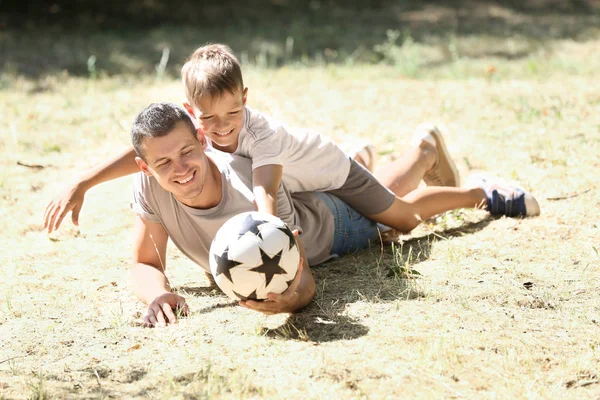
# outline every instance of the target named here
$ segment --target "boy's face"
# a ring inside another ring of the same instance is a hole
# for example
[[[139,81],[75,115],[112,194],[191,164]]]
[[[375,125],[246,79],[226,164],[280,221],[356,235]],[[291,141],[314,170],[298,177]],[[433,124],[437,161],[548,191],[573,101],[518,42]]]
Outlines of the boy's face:
[[[243,91],[238,90],[234,93],[225,92],[219,96],[203,96],[198,104],[192,108],[188,104],[184,104],[197,123],[198,127],[205,136],[209,138],[212,143],[213,147],[219,150],[231,153],[237,149],[239,135],[243,125],[243,111],[246,103],[248,90],[246,87]]]
[[[198,207],[212,194],[209,186],[211,181],[208,159],[204,152],[205,144],[192,134],[188,125],[180,121],[171,132],[164,136],[144,139],[142,146],[145,161],[137,156],[136,161],[141,170],[148,175],[155,177],[160,185],[166,190],[174,194],[179,201],[191,207]]]

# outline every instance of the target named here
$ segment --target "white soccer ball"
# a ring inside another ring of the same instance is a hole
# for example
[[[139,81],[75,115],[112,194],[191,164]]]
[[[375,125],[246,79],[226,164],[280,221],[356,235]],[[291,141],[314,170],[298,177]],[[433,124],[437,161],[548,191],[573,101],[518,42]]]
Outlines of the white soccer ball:
[[[209,257],[211,272],[217,284],[225,294],[236,300],[263,300],[267,298],[267,293],[281,293],[285,291],[295,276],[298,268],[300,256],[298,247],[292,232],[282,220],[270,214],[261,212],[244,212],[229,219],[218,231],[211,245]]]

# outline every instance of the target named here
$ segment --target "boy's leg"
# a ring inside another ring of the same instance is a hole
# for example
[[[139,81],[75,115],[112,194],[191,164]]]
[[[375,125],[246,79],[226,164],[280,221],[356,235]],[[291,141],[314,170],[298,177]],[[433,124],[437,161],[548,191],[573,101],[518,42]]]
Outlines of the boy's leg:
[[[422,222],[438,214],[455,209],[462,208],[480,208],[486,206],[487,202],[486,192],[481,188],[425,187],[413,191],[407,195],[401,198],[397,197],[389,208],[379,214],[369,215],[368,217],[377,222],[391,227],[403,233],[408,233]]]
[[[415,190],[427,172],[431,170],[435,165],[437,157],[435,147],[426,141],[422,141],[417,145],[412,147],[397,160],[379,168],[375,171],[374,175],[380,183],[389,189],[397,196],[401,197]]]
[[[367,216],[375,221],[391,227],[403,233],[408,233],[423,221],[435,215],[458,208],[484,208],[494,216],[523,217],[540,215],[540,209],[537,200],[529,193],[517,187],[495,181],[484,180],[478,183],[479,187],[469,188],[435,187],[429,187],[417,189],[402,198],[396,197],[391,206],[381,213]]]
[[[428,185],[457,187],[460,183],[460,178],[457,168],[446,147],[442,133],[434,124],[426,123],[419,126],[415,132],[410,149],[399,159],[378,169],[374,174],[381,183],[392,191],[398,196],[402,197],[417,188],[422,179]]]

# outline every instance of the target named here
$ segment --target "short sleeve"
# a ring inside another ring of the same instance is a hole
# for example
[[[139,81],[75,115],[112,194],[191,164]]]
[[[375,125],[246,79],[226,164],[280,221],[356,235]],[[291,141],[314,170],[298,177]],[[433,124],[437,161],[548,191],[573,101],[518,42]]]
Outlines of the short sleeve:
[[[302,228],[298,224],[295,209],[293,203],[292,198],[289,192],[285,187],[284,184],[281,184],[278,191],[277,201],[278,217],[286,223],[291,230],[299,230],[300,233],[302,233]]]
[[[129,207],[143,219],[154,222],[161,222],[146,200],[146,196],[150,191],[150,185],[149,178],[145,176],[142,172],[134,174],[133,181],[133,200]]]
[[[252,160],[252,170],[265,165],[282,165],[286,155],[286,151],[289,147],[291,138],[286,129],[282,126],[276,127],[267,126],[259,131],[252,132],[252,138],[248,148],[249,155]]]

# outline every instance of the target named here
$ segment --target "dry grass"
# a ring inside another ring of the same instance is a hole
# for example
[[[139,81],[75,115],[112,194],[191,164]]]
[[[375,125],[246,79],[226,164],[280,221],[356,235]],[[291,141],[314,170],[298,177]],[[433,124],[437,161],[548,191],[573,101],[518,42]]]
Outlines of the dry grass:
[[[152,100],[182,101],[182,91],[177,81],[155,81],[152,76],[87,79],[56,76],[37,82],[15,77],[0,94],[0,217],[2,278],[0,284],[0,398],[182,398],[529,398],[598,398],[600,394],[600,177],[600,96],[598,55],[600,42],[596,39],[582,43],[556,41],[553,52],[515,61],[493,58],[463,59],[418,80],[405,78],[397,68],[384,66],[246,69],[251,105],[294,123],[316,128],[342,141],[368,137],[379,149],[383,160],[407,146],[412,128],[424,120],[442,121],[449,128],[448,141],[464,177],[479,171],[517,181],[537,195],[543,215],[530,220],[490,219],[478,211],[451,212],[417,229],[413,235],[315,268],[319,292],[313,303],[298,315],[266,317],[236,306],[211,286],[200,270],[171,247],[168,273],[177,290],[186,294],[193,314],[171,328],[147,330],[135,324],[143,308],[132,296],[126,282],[132,221],[129,179],[118,180],[89,191],[78,230],[66,221],[60,231],[49,238],[40,228],[41,218],[47,201],[84,168],[104,159],[129,143],[126,131],[135,113]],[[531,70],[533,64],[543,67],[543,74]]]

